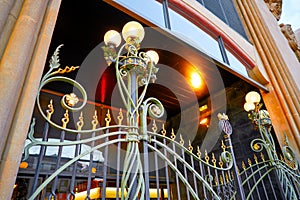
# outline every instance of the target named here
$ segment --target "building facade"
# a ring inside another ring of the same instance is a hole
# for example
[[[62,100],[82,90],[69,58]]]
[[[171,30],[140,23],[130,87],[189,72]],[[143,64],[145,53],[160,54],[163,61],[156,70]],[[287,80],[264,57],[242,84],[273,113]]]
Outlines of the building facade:
[[[28,187],[35,188],[34,173],[40,164],[23,168],[19,165],[24,157],[23,151],[33,118],[36,118],[35,137],[42,138],[43,126],[42,118],[36,105],[36,95],[40,95],[42,108],[47,109],[48,99],[56,100],[65,93],[73,90],[63,84],[52,84],[44,88],[40,87],[49,69],[48,60],[53,61],[53,53],[60,44],[65,44],[60,50],[59,64],[63,66],[80,66],[78,72],[65,75],[70,79],[78,81],[85,89],[87,93],[86,97],[89,102],[85,112],[93,114],[93,109],[98,111],[99,124],[105,124],[107,120],[107,110],[116,112],[122,105],[121,99],[115,92],[116,79],[112,68],[107,67],[102,50],[104,33],[112,28],[120,32],[123,25],[130,21],[139,21],[145,29],[145,37],[141,45],[141,50],[155,49],[159,55],[157,79],[155,84],[149,86],[147,95],[152,96],[160,100],[165,108],[166,113],[158,123],[158,130],[175,131],[176,138],[180,138],[179,131],[183,136],[183,140],[191,140],[192,151],[199,146],[201,151],[216,152],[222,136],[220,131],[216,131],[218,124],[214,119],[218,113],[228,113],[233,129],[232,139],[236,162],[240,164],[249,157],[251,150],[244,147],[260,134],[254,130],[243,107],[245,95],[252,90],[259,92],[272,121],[273,128],[271,131],[274,136],[278,151],[288,142],[298,160],[300,159],[300,125],[299,110],[300,64],[290,42],[286,38],[277,21],[280,16],[282,2],[254,1],[217,1],[168,0],[158,1],[92,1],[85,3],[78,1],[71,2],[55,0],[34,1],[30,0],[10,0],[0,2],[0,69],[1,101],[0,114],[1,142],[0,195],[1,199],[9,199],[15,195],[14,188],[16,180],[28,180],[23,198],[28,198],[33,192]],[[176,191],[174,184],[166,184],[160,188],[166,199],[170,198],[172,189]],[[194,70],[200,75],[200,81],[204,82],[201,88],[191,85]],[[63,196],[63,184],[58,184],[56,188],[49,188],[43,191],[54,193],[57,189]],[[28,165],[38,161],[33,157],[42,154],[40,150],[30,155]],[[107,189],[114,182],[112,171],[107,178]],[[50,167],[56,162],[55,158],[45,156]],[[93,185],[84,181],[77,184],[77,188],[88,188],[83,184]],[[53,139],[59,139],[61,132],[57,133],[52,129]],[[68,125],[76,127],[78,117],[74,114],[73,123]],[[59,115],[64,117],[64,109],[60,110],[55,107],[60,113],[55,120],[60,120]],[[75,141],[75,135],[66,135],[66,140]],[[51,175],[43,172],[47,167],[39,172],[44,178]],[[84,178],[88,175],[83,171],[76,175]],[[70,157],[63,156],[62,163],[66,163]],[[99,163],[106,162],[107,155],[104,159],[98,158]],[[178,198],[180,193],[174,192],[172,198]],[[64,177],[73,177],[70,170]],[[86,95],[82,95],[79,101],[84,101]],[[201,106],[208,107],[206,111],[201,110]],[[150,186],[155,180],[150,178]],[[189,196],[189,191],[185,192],[181,193]],[[67,189],[71,182],[66,181]],[[87,117],[91,122],[95,118]],[[100,180],[103,188],[103,176]],[[167,124],[164,129],[161,124]]]

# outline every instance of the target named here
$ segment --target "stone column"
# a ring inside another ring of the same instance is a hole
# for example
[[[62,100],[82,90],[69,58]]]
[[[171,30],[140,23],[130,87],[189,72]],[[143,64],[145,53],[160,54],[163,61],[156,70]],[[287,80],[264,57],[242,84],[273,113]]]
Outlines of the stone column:
[[[2,155],[4,147],[16,108],[22,89],[32,55],[39,31],[40,25],[44,15],[47,4],[47,1],[26,0],[23,6],[7,45],[0,64],[0,83],[1,87],[0,94],[1,103],[0,112],[0,128],[1,132],[0,149],[0,155]]]
[[[29,126],[34,105],[35,99],[45,63],[60,4],[61,0],[45,0],[41,1],[31,0],[25,0],[19,16],[4,53],[0,65],[0,83],[1,87],[0,94],[1,103],[0,112],[0,138],[1,161],[0,172],[0,199],[10,199],[12,194],[14,182],[17,174],[22,153]]]
[[[280,144],[284,145],[284,132],[288,135],[289,140],[299,160],[300,157],[300,138],[299,134],[300,126],[300,120],[299,115],[300,107],[299,90],[300,82],[299,80],[300,72],[295,70],[299,65],[296,58],[286,42],[279,28],[276,20],[263,1],[258,1],[247,0],[243,1],[236,1],[243,19],[248,30],[249,36],[253,43],[262,61],[263,66],[271,82],[267,85],[271,91],[267,93],[262,92],[263,99],[270,114],[276,134]]]
[[[0,0],[0,33],[2,32],[4,24],[5,24],[10,11],[13,6],[15,0]]]
[[[16,21],[18,17],[23,4],[23,1],[25,0],[16,0],[9,13],[3,26],[3,27],[0,28],[0,60],[1,60],[3,53],[9,40],[11,34],[15,25]],[[3,16],[0,16],[0,20],[1,22],[1,17]],[[1,10],[0,12],[1,14]]]

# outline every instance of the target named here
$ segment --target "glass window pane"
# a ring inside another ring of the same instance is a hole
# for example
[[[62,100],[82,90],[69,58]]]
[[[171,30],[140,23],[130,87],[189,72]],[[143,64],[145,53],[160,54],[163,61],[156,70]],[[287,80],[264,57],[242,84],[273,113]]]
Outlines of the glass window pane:
[[[212,57],[222,62],[222,58],[218,43],[217,41],[198,27],[188,20],[176,12],[170,9],[169,10],[171,25],[171,30],[176,33],[177,33],[177,35],[181,36],[184,41],[188,42],[192,45],[206,53]]]
[[[232,53],[227,50],[226,49],[226,53],[228,57],[230,65],[230,68],[239,73],[247,77],[249,77],[248,74],[246,67],[235,57]]]
[[[115,0],[117,3],[132,11],[133,11],[140,16],[150,21],[158,26],[164,27],[165,26],[163,13],[162,4],[155,0]]]

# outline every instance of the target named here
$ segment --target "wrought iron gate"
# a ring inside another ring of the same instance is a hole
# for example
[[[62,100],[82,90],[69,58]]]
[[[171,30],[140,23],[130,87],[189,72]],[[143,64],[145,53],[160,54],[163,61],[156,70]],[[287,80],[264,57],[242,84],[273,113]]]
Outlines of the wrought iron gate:
[[[50,68],[41,81],[40,90],[47,84],[54,81],[62,81],[74,85],[81,93],[82,99],[81,106],[74,107],[79,100],[74,93],[63,96],[61,102],[65,112],[60,124],[53,121],[52,116],[55,111],[56,102],[50,101],[46,108],[40,104],[38,94],[37,105],[41,114],[46,119],[42,138],[34,138],[34,119],[28,137],[28,143],[24,150],[24,160],[31,159],[30,152],[39,145],[38,155],[35,159],[35,168],[30,199],[59,199],[58,189],[62,180],[67,180],[65,187],[66,199],[194,199],[299,199],[299,188],[300,180],[297,162],[293,153],[287,144],[283,149],[282,159],[278,158],[270,131],[270,121],[258,115],[255,121],[261,133],[261,138],[254,140],[251,145],[256,153],[266,149],[266,155],[261,153],[260,159],[255,156],[253,164],[249,159],[247,166],[244,163],[240,172],[234,157],[230,136],[233,130],[225,114],[218,114],[220,128],[223,132],[224,138],[220,145],[221,153],[213,153],[201,152],[199,147],[193,148],[190,141],[184,141],[180,134],[175,134],[173,128],[169,133],[163,124],[158,124],[154,119],[158,118],[163,115],[164,109],[159,100],[155,98],[144,99],[149,81],[154,78],[157,71],[150,57],[146,54],[138,53],[138,49],[134,45],[126,44],[121,48],[127,48],[128,54],[125,58],[119,55],[115,61],[118,86],[127,111],[119,110],[116,122],[111,118],[111,109],[105,109],[104,125],[100,127],[99,114],[95,112],[91,121],[91,129],[82,129],[87,122],[82,112],[79,116],[74,129],[68,127],[71,111],[82,109],[87,101],[85,90],[80,84],[69,78],[57,75],[73,71],[78,67],[59,68],[58,47],[51,59]],[[54,165],[47,170],[50,174],[43,173],[46,162],[50,162],[46,152],[51,148],[55,153]],[[60,132],[60,138],[55,140],[48,135],[51,127]],[[140,95],[132,94],[137,88],[136,82],[145,85]],[[153,122],[151,130],[147,130],[148,114]],[[66,140],[66,134],[74,134],[73,140]],[[63,155],[66,151],[73,153],[66,159]],[[281,192],[282,198],[277,194],[278,188]],[[80,192],[81,188],[86,192]]]

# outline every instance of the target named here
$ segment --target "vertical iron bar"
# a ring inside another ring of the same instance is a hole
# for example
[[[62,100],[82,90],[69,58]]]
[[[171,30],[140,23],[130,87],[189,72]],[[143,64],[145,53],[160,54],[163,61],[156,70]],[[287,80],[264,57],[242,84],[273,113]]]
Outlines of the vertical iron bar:
[[[120,156],[121,146],[121,142],[118,142],[117,157],[117,169],[116,184],[116,200],[119,200],[119,196],[120,182]],[[121,139],[121,134],[119,134],[118,137],[118,139]],[[120,132],[121,131],[120,127],[118,131]]]
[[[89,162],[88,173],[87,188],[87,194],[86,199],[90,199],[90,195],[91,183],[91,175],[92,171],[93,159],[93,154],[94,154],[93,150],[90,154],[90,158]],[[96,142],[92,141],[91,144],[90,148],[93,148],[95,144],[94,143]],[[90,137],[94,138],[96,134],[95,132],[92,132],[92,136]]]
[[[46,200],[46,188],[44,188],[41,193],[41,195],[40,199],[44,200],[45,198]],[[48,177],[48,173],[43,179],[43,181],[47,179]]]
[[[187,170],[185,164],[183,164],[184,170],[184,174],[185,178],[189,183],[188,179],[188,177]],[[190,200],[190,195],[188,186],[186,186],[187,199]],[[181,149],[181,152],[183,160],[185,160],[185,154],[184,149]]]
[[[225,181],[226,181],[225,175],[223,170],[222,169],[222,174],[223,184],[222,189],[223,193],[223,197],[226,193],[226,189],[225,185],[226,185]]]
[[[102,200],[105,200],[106,194],[106,189],[107,177],[107,173],[108,157],[108,147],[106,144],[104,152],[104,160],[103,173],[103,177],[102,192]],[[110,140],[109,139],[106,135],[105,139],[105,143],[106,143]],[[109,129],[106,129],[106,133],[105,134],[109,133]]]
[[[31,195],[35,192],[38,184],[38,180],[42,165],[41,164],[47,148],[47,146],[41,146],[40,148],[40,152],[38,157],[37,166],[35,172],[35,174],[32,188],[31,193]],[[43,132],[42,141],[47,141],[48,134],[49,130],[49,123],[47,122],[46,121]]]
[[[285,192],[283,191],[283,187],[282,189],[280,182],[281,183],[279,179],[279,177],[277,171],[273,171],[273,173],[275,177],[277,184],[279,187],[279,192],[273,193],[276,194],[280,193],[282,197],[286,198],[285,197]],[[273,184],[271,184],[272,186],[273,188]]]
[[[169,171],[168,164],[165,160],[165,168],[166,180],[168,195],[168,200],[170,200],[170,195],[171,193],[169,179]],[[167,157],[167,152],[165,148],[164,149],[164,156]],[[163,142],[165,146],[166,144],[166,140],[164,137]],[[164,196],[163,197],[164,199]]]
[[[135,110],[135,106],[137,105],[137,77],[134,67],[133,69],[129,71],[130,76],[128,78],[128,87],[129,93],[131,96],[132,101],[133,99],[134,105],[132,105],[131,101],[128,100],[129,104],[127,109],[128,109],[133,116],[130,116],[129,123],[130,126],[137,126],[137,114]],[[137,170],[137,163],[135,162],[134,161],[132,169],[130,173],[129,180],[132,184],[132,188],[130,188],[129,199],[132,200],[136,200],[135,195],[137,191],[136,190],[138,186],[138,176],[135,177],[135,174]],[[135,132],[137,130],[132,130],[132,132]]]
[[[217,169],[213,170],[215,171],[215,182],[217,190],[217,192],[216,192],[218,195],[219,197],[221,194],[221,192],[219,179]]]
[[[238,172],[238,170],[234,153],[233,148],[232,142],[231,139],[230,134],[225,134],[224,137],[226,142],[228,142],[228,144],[227,148],[231,149],[230,150],[231,155],[232,157],[234,172],[236,183],[238,197],[242,200],[245,200],[245,196],[240,176]]]
[[[248,179],[247,183],[248,187],[248,191],[252,190],[251,189],[251,187]],[[246,170],[244,170],[245,178],[246,180],[248,177],[248,175]],[[253,200],[253,197],[251,193],[251,199]]]
[[[208,177],[207,175],[208,178],[210,187],[213,188],[212,182],[213,178],[210,171],[210,167],[208,165],[207,167],[207,173]],[[210,199],[212,199],[212,194],[209,195],[211,195]]]
[[[264,194],[266,200],[269,200],[265,185],[264,184],[264,180],[262,180],[262,184],[264,192],[265,196]],[[261,175],[261,171],[259,170],[259,177],[263,176]],[[259,167],[258,163],[256,166],[258,171]]]
[[[201,177],[205,177],[206,175],[204,171],[203,172],[203,168],[201,160],[199,160],[199,165]],[[205,186],[203,183],[201,183],[202,185],[204,197],[205,200],[208,199],[207,196],[207,194]],[[200,157],[199,159],[201,159]]]
[[[267,176],[271,187],[271,188],[273,195],[275,198],[275,200],[277,200],[276,194],[277,194],[274,189],[271,178],[270,177],[269,172]]]
[[[70,199],[72,195],[72,199],[75,199],[75,195],[74,191],[75,187],[75,182],[76,178],[77,168],[78,161],[75,161],[74,165],[73,163],[73,169],[71,181],[70,186],[70,193],[68,195],[67,199]],[[79,154],[80,148],[80,144],[76,144],[75,149],[74,157],[78,156]],[[76,141],[79,141],[81,136],[81,135],[79,132],[76,137]]]
[[[177,189],[178,199],[181,199],[180,192],[180,184],[178,175],[175,171],[176,185]],[[174,162],[175,167],[178,168],[177,165],[177,160],[175,156],[173,156]],[[175,144],[173,142],[173,147],[172,145],[173,148],[173,152],[176,152]]]
[[[148,159],[149,161],[148,152],[148,141],[149,140],[145,139],[143,141],[144,164],[144,172],[145,188],[146,188],[145,191],[145,199],[150,199],[150,195],[149,191],[150,187],[149,182],[149,166]]]
[[[198,191],[197,182],[196,175],[193,173],[193,180],[196,194],[197,194],[198,197],[199,195],[198,196]],[[194,159],[192,155],[190,155],[191,163],[193,169],[195,169],[194,163]]]
[[[258,187],[255,188],[257,189],[255,189],[258,196],[258,199],[261,200],[260,195],[260,193]],[[254,174],[253,179],[255,184],[256,183],[256,179]],[[251,166],[250,165],[251,174],[253,174],[253,170]]]
[[[49,199],[54,196],[54,199],[56,199],[56,195],[55,193],[57,188],[58,182],[58,176],[56,176],[53,182],[51,190],[51,194],[49,195]],[[56,164],[56,168],[55,171],[59,169],[61,161],[63,146],[59,146],[58,148],[58,152]],[[65,133],[64,129],[61,133],[60,142],[63,142],[65,137]]]
[[[157,200],[161,199],[160,198],[159,194],[160,194],[159,178],[158,163],[158,159],[157,152],[154,152],[155,158],[154,156],[155,164],[155,170],[156,184],[157,196]],[[154,143],[154,146],[157,150],[157,145],[158,144]],[[156,136],[154,134],[154,140],[156,140]]]

